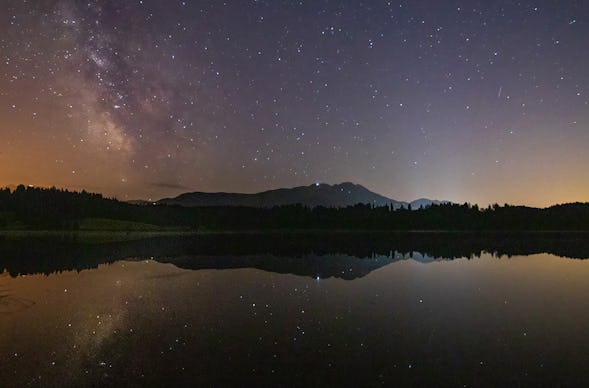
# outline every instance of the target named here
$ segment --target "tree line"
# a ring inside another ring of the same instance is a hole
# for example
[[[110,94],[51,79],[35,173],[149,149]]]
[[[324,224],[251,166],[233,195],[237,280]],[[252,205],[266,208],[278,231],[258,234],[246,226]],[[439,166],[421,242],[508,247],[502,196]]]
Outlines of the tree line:
[[[484,208],[469,204],[442,204],[414,209],[406,208],[394,209],[392,205],[378,206],[363,204],[340,208],[318,207],[311,208],[300,205],[279,206],[270,208],[236,207],[183,207],[175,205],[135,205],[83,191],[77,192],[54,188],[27,187],[20,185],[14,190],[0,189],[0,228],[11,229],[78,229],[81,221],[88,218],[105,218],[151,224],[166,227],[180,227],[203,230],[258,230],[281,229],[358,230],[453,230],[458,231],[473,230],[589,230],[589,203],[571,203],[544,208],[504,205],[494,205]]]

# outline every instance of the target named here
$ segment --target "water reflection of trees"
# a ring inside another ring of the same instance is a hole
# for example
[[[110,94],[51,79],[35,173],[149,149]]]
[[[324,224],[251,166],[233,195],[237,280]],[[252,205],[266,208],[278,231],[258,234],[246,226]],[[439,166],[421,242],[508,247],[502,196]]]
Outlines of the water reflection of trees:
[[[186,269],[200,269],[257,268],[269,271],[316,277],[337,277],[349,279],[363,276],[373,270],[395,261],[412,259],[424,262],[435,260],[478,257],[486,251],[497,257],[548,253],[564,257],[582,259],[589,258],[589,233],[434,233],[294,233],[224,234],[175,237],[164,237],[141,240],[98,244],[82,243],[70,238],[30,238],[19,240],[0,240],[0,268],[5,268],[11,275],[41,273],[48,274],[63,271],[95,268],[99,265],[123,259],[140,260],[153,258],[160,262],[169,262]]]

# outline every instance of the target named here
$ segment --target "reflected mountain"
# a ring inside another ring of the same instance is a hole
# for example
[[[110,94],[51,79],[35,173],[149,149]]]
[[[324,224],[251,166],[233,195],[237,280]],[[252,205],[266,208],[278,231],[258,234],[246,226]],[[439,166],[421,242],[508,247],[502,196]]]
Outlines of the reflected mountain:
[[[153,259],[162,263],[170,263],[180,268],[193,270],[210,269],[252,268],[284,274],[324,278],[334,277],[349,280],[365,276],[372,271],[396,261],[409,259],[424,263],[461,258],[478,258],[484,253],[490,253],[496,257],[547,253],[569,258],[584,259],[589,258],[589,233],[443,233],[425,232],[403,233],[278,233],[217,234],[174,237],[162,237],[131,241],[103,243],[85,243],[77,241],[77,235],[65,235],[59,238],[0,239],[0,270],[5,269],[11,276],[40,273],[49,274],[62,271],[92,269],[99,265],[122,260],[140,260]]]

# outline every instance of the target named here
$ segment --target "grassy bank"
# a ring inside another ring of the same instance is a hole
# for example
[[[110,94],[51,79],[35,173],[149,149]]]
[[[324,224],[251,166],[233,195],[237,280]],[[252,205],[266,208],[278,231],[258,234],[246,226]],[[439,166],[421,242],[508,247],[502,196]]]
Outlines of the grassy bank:
[[[76,231],[54,230],[0,230],[0,239],[5,239],[16,240],[32,238],[54,238],[62,240],[66,240],[75,241],[83,243],[96,243],[125,241],[168,236],[186,236],[195,234],[198,232],[183,230],[146,230],[142,231],[138,230],[80,230]]]

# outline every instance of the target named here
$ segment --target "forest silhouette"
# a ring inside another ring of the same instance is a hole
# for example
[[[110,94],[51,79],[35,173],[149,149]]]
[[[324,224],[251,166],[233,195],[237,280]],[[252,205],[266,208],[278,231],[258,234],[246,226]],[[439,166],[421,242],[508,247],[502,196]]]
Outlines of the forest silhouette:
[[[84,219],[101,218],[149,224],[161,227],[179,227],[193,230],[228,231],[293,229],[308,230],[380,230],[398,231],[421,230],[471,231],[589,231],[589,203],[572,203],[552,206],[547,208],[537,208],[496,204],[481,209],[477,205],[448,203],[414,209],[406,208],[394,209],[392,205],[378,206],[363,204],[339,208],[331,208],[319,206],[311,208],[300,205],[289,205],[270,208],[238,207],[185,207],[159,204],[139,205],[123,202],[97,194],[85,192],[74,192],[62,189],[29,187],[21,185],[14,190],[0,189],[0,228],[11,229],[77,230]]]

